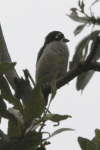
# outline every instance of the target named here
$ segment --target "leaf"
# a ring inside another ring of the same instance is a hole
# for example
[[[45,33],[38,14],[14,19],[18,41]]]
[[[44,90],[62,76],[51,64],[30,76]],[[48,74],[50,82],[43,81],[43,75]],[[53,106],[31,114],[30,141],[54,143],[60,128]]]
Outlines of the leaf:
[[[32,125],[28,127],[26,131],[24,132],[27,133],[30,131],[34,131],[42,124],[40,123],[33,126],[34,123],[38,123],[36,122],[33,123],[32,121]]]
[[[51,100],[50,101],[55,97],[57,89],[56,84],[56,80],[59,73],[59,71],[57,71],[54,75],[52,80],[51,83],[51,94],[52,92],[51,96]]]
[[[0,96],[0,114],[4,112],[7,108],[7,107],[3,99],[2,98],[1,94]]]
[[[87,142],[87,150],[97,150],[95,145],[92,141],[88,141],[90,142]]]
[[[59,129],[52,133],[49,137],[49,138],[46,139],[48,139],[60,133],[66,131],[74,131],[74,129],[66,128],[63,128]]]
[[[91,141],[87,139],[82,137],[78,137],[78,141],[80,146],[82,150],[87,150],[87,143],[90,142],[91,142]]]
[[[79,90],[83,90],[86,86],[92,77],[95,72],[94,70],[89,70],[91,71],[88,71],[79,75],[77,78],[76,84],[76,88],[79,92]]]
[[[97,146],[96,149],[96,150],[100,150],[100,141],[99,141]]]
[[[10,114],[7,110],[6,103],[5,105],[4,99],[3,101],[1,94],[0,96],[0,116],[4,118],[12,120],[15,124],[16,126],[16,117],[15,119],[14,115]]]
[[[96,52],[93,58],[94,61],[99,59],[100,57],[100,44],[99,44],[96,50]],[[92,46],[94,44],[95,40],[93,40],[90,50],[91,52]]]
[[[0,46],[3,45],[4,41],[4,39],[1,39],[0,42]]]
[[[79,34],[84,28],[86,25],[87,24],[82,24],[84,25],[80,25],[75,29],[74,34],[75,35]]]
[[[18,142],[16,141],[11,141],[7,142],[3,143],[5,144],[0,145],[0,150],[16,150],[15,149],[14,146],[16,146]],[[13,148],[14,148],[14,149],[13,149]]]
[[[47,75],[43,77],[42,77],[38,83],[37,83],[35,87],[31,93],[31,94],[26,107],[24,111],[25,113],[26,120],[30,122],[34,119],[37,118],[39,118],[42,114],[45,108],[46,103],[45,102],[44,97],[41,91],[41,86],[42,86],[44,82],[47,77]]]
[[[0,150],[28,150],[33,149],[31,150],[36,150],[36,149],[40,143],[41,139],[41,135],[43,134],[39,133],[36,133],[38,134],[33,134],[33,136],[27,137],[20,141],[13,141],[7,142],[0,146]]]
[[[22,105],[19,100],[15,99],[11,92],[10,88],[5,78],[1,75],[0,76],[0,85],[1,93],[2,97],[10,103],[14,105],[16,109],[20,110],[23,115],[23,109]]]
[[[9,138],[7,134],[3,134],[5,133],[1,130],[0,131],[0,139],[2,139],[4,141],[9,141]]]
[[[16,62],[11,63],[7,62],[3,62],[1,63],[0,64],[0,74],[4,74],[12,70],[16,64]]]
[[[83,17],[79,17],[77,11],[79,9],[73,8],[69,9],[73,12],[70,13],[70,15],[65,14],[68,16],[73,20],[79,22],[86,23],[84,24],[90,23],[91,19],[88,17],[87,16]],[[79,1],[79,7],[81,8],[81,12],[84,12],[84,3],[82,2],[81,4]]]
[[[84,12],[84,7],[85,5],[83,1],[81,2],[79,1],[81,0],[79,0],[78,4],[82,12]]]
[[[89,82],[95,72],[94,70],[90,70],[90,71],[80,74],[77,78],[77,83],[76,84],[77,90],[83,90]],[[94,56],[92,60],[96,61],[97,60],[100,58],[100,43],[97,48]],[[91,52],[92,47],[94,44],[95,40],[93,40],[90,50]]]
[[[66,15],[68,16],[73,20],[77,22],[86,23],[84,24],[90,23],[91,20],[87,17],[85,16],[86,17],[81,17],[70,14],[71,15]]]
[[[0,146],[1,146],[6,143],[4,140],[0,139]]]
[[[24,120],[24,118],[23,120],[22,115],[19,110],[13,109],[14,108],[10,108],[9,107],[8,112],[14,115],[19,121],[23,126]]]
[[[78,1],[78,5],[80,8],[81,2],[80,4],[80,0]]]
[[[81,9],[83,13],[84,11],[84,7],[85,5],[83,1],[82,0]]]
[[[78,16],[77,9],[78,8],[71,8],[70,10],[72,11],[70,15],[74,16]]]
[[[100,130],[99,129],[95,129],[95,134],[97,139],[100,140]]]
[[[44,120],[49,120],[54,122],[58,122],[66,119],[70,117],[70,118],[72,117],[68,115],[64,115],[52,114],[47,114],[44,118]]]
[[[95,39],[96,35],[97,37],[100,31],[98,30],[96,31],[95,31],[85,37],[80,41],[76,47],[75,53],[73,57],[73,59],[70,63],[70,69],[74,67],[77,63],[78,62],[85,59],[88,51],[88,45],[90,41],[91,40]],[[84,49],[85,47],[85,54],[83,55],[82,53]]]
[[[9,119],[8,126],[8,135],[11,141],[12,140],[19,140],[19,139],[21,135],[21,125],[19,121],[17,119],[17,125],[16,125],[10,120]]]

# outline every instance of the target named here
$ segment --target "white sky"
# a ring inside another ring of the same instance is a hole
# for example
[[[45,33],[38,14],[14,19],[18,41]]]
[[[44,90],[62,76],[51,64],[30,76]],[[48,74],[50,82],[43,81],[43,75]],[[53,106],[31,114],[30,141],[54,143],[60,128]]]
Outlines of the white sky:
[[[37,54],[39,50],[43,45],[45,36],[50,32],[54,30],[60,31],[64,33],[66,38],[70,40],[68,44],[69,49],[70,53],[70,61],[75,51],[75,47],[80,40],[86,35],[90,33],[91,27],[86,28],[81,34],[75,37],[73,33],[74,29],[80,24],[73,21],[65,15],[70,13],[69,9],[73,7],[77,7],[78,0],[41,0],[0,0],[0,20],[7,45],[9,52],[11,56],[12,60],[17,62],[16,69],[19,75],[19,76],[23,76],[22,70],[26,68],[30,71],[31,75],[35,78],[35,67]],[[77,141],[77,137],[80,136],[87,138],[91,140],[94,136],[94,131],[96,128],[100,128],[100,86],[100,78],[99,73],[95,73],[90,83],[85,89],[82,94],[76,90],[75,86],[76,78],[67,85],[58,90],[55,98],[51,104],[50,108],[50,112],[65,115],[65,114],[73,116],[72,118],[61,122],[59,127],[53,127],[53,123],[48,121],[47,126],[44,130],[51,133],[59,128],[72,128],[77,130],[73,131],[64,132],[50,139],[51,145],[47,146],[47,150],[55,149],[59,150],[63,149],[64,150],[68,149],[69,150],[81,150]],[[95,11],[95,14],[99,16],[100,12],[100,1],[93,7],[93,11]],[[7,124],[5,120],[2,120],[0,127],[6,134],[7,131]],[[86,8],[89,13],[88,8],[93,1],[91,0],[91,3],[84,0],[86,4]]]

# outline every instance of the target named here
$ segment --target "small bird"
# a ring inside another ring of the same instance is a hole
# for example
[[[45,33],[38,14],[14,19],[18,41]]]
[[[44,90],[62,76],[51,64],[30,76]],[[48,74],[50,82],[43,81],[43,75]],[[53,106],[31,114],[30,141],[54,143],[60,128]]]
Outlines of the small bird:
[[[59,31],[53,31],[51,32],[46,36],[44,44],[40,50],[37,57],[36,68],[36,83],[38,83],[39,79],[47,74],[49,74],[49,75],[45,81],[45,83],[47,82],[51,82],[52,79],[54,75],[58,70],[59,72],[57,78],[58,78],[64,74],[65,72],[66,74],[67,68],[69,55],[69,51],[67,45],[65,43],[70,41],[64,37],[64,34]]]

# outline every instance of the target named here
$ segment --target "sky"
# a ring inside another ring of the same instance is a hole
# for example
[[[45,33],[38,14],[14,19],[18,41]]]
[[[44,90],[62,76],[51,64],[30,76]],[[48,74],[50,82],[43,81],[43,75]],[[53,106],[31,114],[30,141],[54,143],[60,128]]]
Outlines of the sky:
[[[24,75],[22,70],[27,68],[30,72],[34,80],[35,78],[35,68],[37,56],[38,51],[43,45],[45,37],[48,33],[55,30],[60,31],[64,34],[66,38],[71,41],[67,44],[69,48],[70,54],[69,60],[70,62],[75,51],[75,47],[82,38],[91,32],[91,26],[85,28],[80,35],[74,36],[73,32],[78,25],[80,24],[71,20],[66,14],[70,14],[70,8],[78,7],[78,0],[47,0],[5,0],[0,0],[0,20],[2,28],[6,42],[11,58],[13,62],[17,62],[16,69],[20,77]],[[67,131],[55,136],[49,140],[52,143],[46,147],[47,150],[56,149],[61,150],[63,145],[63,150],[77,150],[81,150],[78,143],[76,138],[80,136],[91,140],[95,136],[94,131],[96,128],[100,129],[100,96],[99,92],[100,86],[100,80],[99,72],[96,72],[91,80],[82,93],[76,90],[76,78],[66,85],[57,91],[57,95],[51,103],[50,110],[52,113],[64,115],[70,115],[73,117],[63,121],[62,121],[58,127],[53,127],[53,123],[49,121],[47,122],[47,126],[45,127],[45,131],[52,133],[56,130],[60,128],[71,128],[76,130],[74,131]],[[92,10],[94,14],[99,16],[100,12],[99,6],[100,2],[99,2],[93,6]],[[3,119],[0,128],[7,134],[7,120]],[[84,0],[86,7],[86,12],[89,13],[89,7],[94,0],[88,1]],[[100,27],[95,27],[94,30],[99,28]]]

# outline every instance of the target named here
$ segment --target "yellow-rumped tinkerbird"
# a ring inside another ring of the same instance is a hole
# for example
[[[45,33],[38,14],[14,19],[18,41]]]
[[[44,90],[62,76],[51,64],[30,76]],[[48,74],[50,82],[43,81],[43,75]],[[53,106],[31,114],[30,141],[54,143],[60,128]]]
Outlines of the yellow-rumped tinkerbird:
[[[69,40],[65,38],[64,34],[58,31],[53,31],[51,32],[45,37],[45,41],[43,46],[41,48],[38,54],[36,66],[36,84],[39,80],[39,79],[47,74],[49,74],[49,75],[45,81],[45,83],[47,82],[51,82],[52,79],[54,75],[57,71],[59,72],[57,78],[58,78],[64,74],[65,72],[66,74],[68,64],[69,52],[68,48],[66,44],[66,42],[69,42]]]

